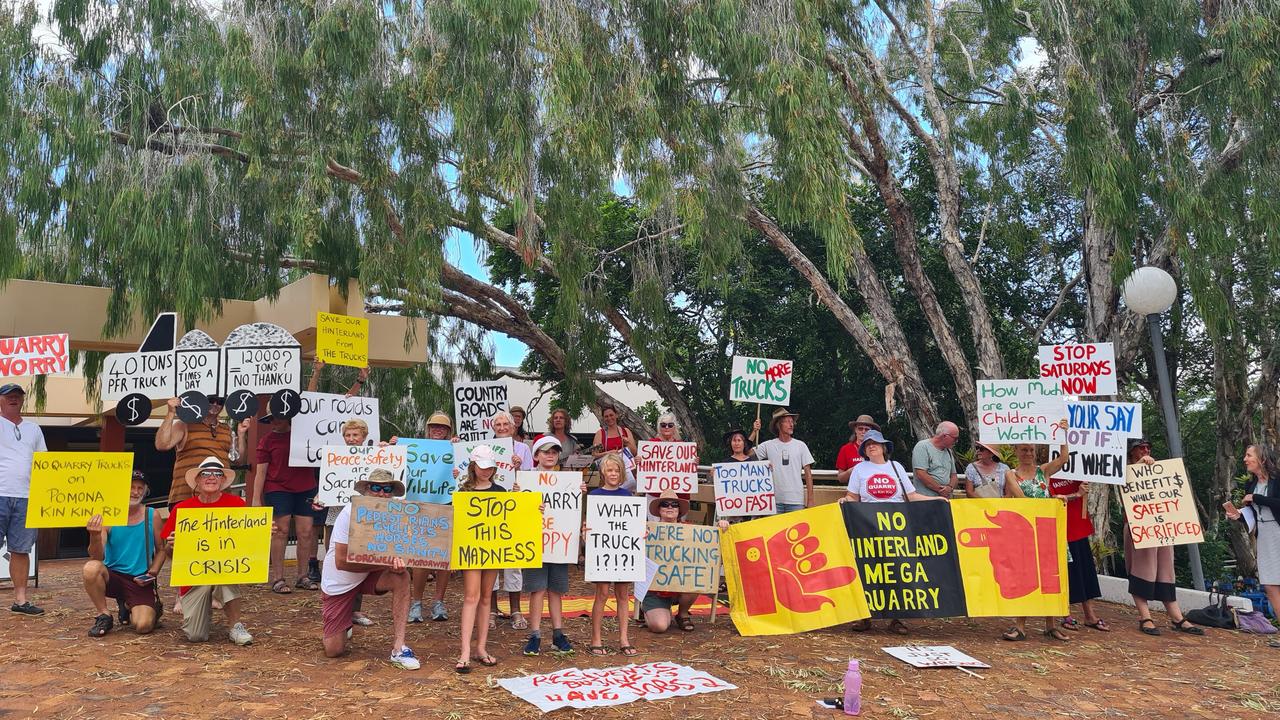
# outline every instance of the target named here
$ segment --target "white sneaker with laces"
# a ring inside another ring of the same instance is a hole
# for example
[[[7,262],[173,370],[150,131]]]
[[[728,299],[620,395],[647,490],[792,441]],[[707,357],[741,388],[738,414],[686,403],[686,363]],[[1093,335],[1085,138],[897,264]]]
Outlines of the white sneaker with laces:
[[[411,603],[408,615],[408,623],[419,623],[423,622],[422,607],[422,602],[416,600]]]
[[[236,646],[243,646],[251,644],[253,639],[250,633],[248,632],[243,623],[236,623],[229,631],[229,638]]]
[[[420,663],[411,649],[407,646],[403,646],[398,652],[392,654],[389,659],[391,664],[401,669],[408,670],[418,670],[420,667]]]

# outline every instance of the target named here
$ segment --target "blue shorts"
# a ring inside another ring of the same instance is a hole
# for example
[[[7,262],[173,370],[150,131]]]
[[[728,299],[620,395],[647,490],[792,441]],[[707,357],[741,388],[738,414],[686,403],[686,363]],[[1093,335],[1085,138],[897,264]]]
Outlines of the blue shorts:
[[[315,511],[311,505],[311,500],[317,495],[315,490],[300,492],[276,491],[264,493],[263,500],[264,504],[272,508],[273,518],[278,518],[283,516],[314,517]]]
[[[776,503],[776,514],[782,514],[802,510],[806,508],[803,503],[798,503],[794,504],[788,503]]]
[[[17,497],[0,497],[0,545],[7,544],[10,552],[20,554],[29,554],[37,538],[37,529],[26,528],[26,520],[28,499]]]
[[[560,563],[546,563],[541,568],[523,569],[523,588],[524,592],[547,591],[563,595],[569,592],[569,565]]]
[[[652,610],[661,609],[669,610],[680,601],[678,597],[662,596],[653,593],[647,593],[641,604],[641,609],[642,615]]]

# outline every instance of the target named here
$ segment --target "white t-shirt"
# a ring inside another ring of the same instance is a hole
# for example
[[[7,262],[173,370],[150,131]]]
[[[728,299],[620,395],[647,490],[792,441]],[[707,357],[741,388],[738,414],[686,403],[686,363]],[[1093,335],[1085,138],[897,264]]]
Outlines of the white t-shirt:
[[[848,491],[857,495],[862,502],[906,502],[906,495],[916,490],[903,466],[896,461],[888,463],[875,463],[865,460],[854,467],[847,487]]]
[[[357,586],[366,579],[368,573],[351,572],[338,569],[336,565],[336,547],[338,543],[348,544],[351,519],[351,504],[342,508],[334,524],[329,545],[324,561],[321,585],[321,590],[330,596],[346,593]]]
[[[0,416],[0,497],[29,498],[32,462],[34,453],[47,451],[44,437],[40,426],[29,420],[23,419],[16,425],[7,419]]]
[[[762,443],[755,448],[756,458],[771,462],[774,482],[775,502],[779,504],[803,504],[805,500],[805,489],[803,479],[803,467],[813,465],[814,460],[807,445],[802,441],[793,438],[787,443],[775,438]]]

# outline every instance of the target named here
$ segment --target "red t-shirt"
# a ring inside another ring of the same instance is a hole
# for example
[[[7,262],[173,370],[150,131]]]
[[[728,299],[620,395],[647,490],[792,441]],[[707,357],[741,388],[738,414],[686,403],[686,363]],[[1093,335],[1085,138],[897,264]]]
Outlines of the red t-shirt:
[[[842,471],[850,469],[854,467],[864,459],[860,455],[859,447],[854,442],[848,442],[839,449],[835,465],[836,471]]]
[[[1066,540],[1070,542],[1090,537],[1095,529],[1088,515],[1084,510],[1083,498],[1073,498],[1067,501],[1066,513],[1067,517]],[[1063,496],[1075,493],[1084,484],[1079,481],[1061,479],[1053,476],[1049,481],[1049,492],[1051,496]]]
[[[162,529],[161,535],[164,539],[171,537],[174,532],[179,513],[184,508],[210,508],[243,507],[247,505],[244,498],[223,492],[214,503],[205,503],[201,502],[198,495],[177,503],[172,509]],[[178,587],[179,594],[184,595],[189,591],[190,587]]]
[[[319,487],[314,467],[295,467],[288,465],[291,432],[278,433],[273,431],[268,431],[259,439],[256,463],[268,465],[263,489],[263,493],[284,491],[293,493],[312,492]]]

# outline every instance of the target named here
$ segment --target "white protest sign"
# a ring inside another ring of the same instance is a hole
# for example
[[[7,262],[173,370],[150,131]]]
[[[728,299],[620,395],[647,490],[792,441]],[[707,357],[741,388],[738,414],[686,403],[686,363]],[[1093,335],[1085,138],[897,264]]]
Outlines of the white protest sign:
[[[368,479],[370,473],[377,469],[384,469],[391,473],[395,479],[403,481],[403,473],[406,466],[406,448],[389,445],[384,447],[370,446],[329,445],[321,448],[322,454],[317,502],[329,507],[346,505],[354,493],[354,487],[357,482]]]
[[[229,393],[238,390],[248,390],[256,394],[272,394],[281,389],[297,390],[300,386],[301,370],[301,347],[231,347],[223,346],[224,389]]]
[[[734,463],[720,463],[713,465],[711,474],[718,517],[736,517],[760,515],[771,515],[775,513],[775,499],[771,464],[764,461],[747,461]]]
[[[586,525],[589,531],[585,536],[586,550],[585,580],[589,582],[636,582],[645,579],[646,498],[588,495]]]
[[[1065,398],[1060,388],[1050,380],[991,380],[985,379],[977,381],[979,434],[979,440],[988,443],[1060,444],[1064,439],[1066,430],[1058,425],[1067,418]]]
[[[378,398],[354,397],[328,393],[302,392],[301,397],[301,410],[291,421],[291,431],[289,465],[296,467],[318,467],[322,464],[323,446],[343,444],[341,427],[347,420],[363,420],[370,430],[365,444],[375,446],[380,439],[379,404]]]
[[[1057,381],[1064,394],[1082,396],[1116,395],[1118,390],[1113,343],[1039,345],[1040,378]]]
[[[751,402],[784,406],[790,404],[793,369],[793,361],[741,356],[734,356],[732,360],[732,372],[730,386],[730,400],[737,402]]]
[[[114,403],[128,395],[137,393],[153,400],[166,400],[175,396],[175,356],[172,350],[152,352],[115,353],[106,356],[100,378],[101,399],[106,404]]]
[[[585,669],[571,668],[546,674],[496,680],[497,684],[516,696],[536,706],[544,713],[566,707],[577,708],[592,708],[619,705],[641,700],[658,700],[726,690],[736,690],[735,686],[711,675],[684,665],[664,661],[638,665],[600,669]]]
[[[495,451],[496,459],[496,475],[494,481],[509,491],[513,488],[516,478],[516,473],[521,463],[519,456],[515,455],[512,438],[504,438],[453,443],[454,478],[458,485],[466,478],[471,451],[478,446],[487,445]]]
[[[199,392],[205,395],[216,395],[220,394],[222,352],[217,346],[196,348],[179,348],[174,351],[175,367],[175,396],[191,391]]]
[[[1067,440],[1069,447],[1069,458],[1061,471],[1056,474],[1059,479],[1122,485],[1125,477],[1127,439],[1142,436],[1142,413],[1140,404],[1102,401],[1067,402],[1069,420]],[[1050,446],[1050,460],[1056,459],[1059,454],[1059,447]]]
[[[544,504],[542,530],[544,563],[576,564],[579,556],[582,516],[582,491],[583,477],[580,472],[535,470],[517,472],[517,480],[522,490],[542,492]]]
[[[643,602],[649,591],[649,590],[661,567],[658,563],[646,556],[646,561],[644,577],[643,579],[634,583],[632,593],[638,602]]]
[[[34,336],[0,338],[0,378],[66,373],[69,369],[69,335],[65,333]]]
[[[989,668],[989,665],[981,662],[951,646],[900,646],[880,648],[886,653],[917,668],[956,667],[981,668]]]
[[[495,438],[491,419],[496,412],[508,410],[508,391],[505,381],[479,381],[455,384],[454,395],[455,420],[457,424],[456,434],[460,443]]]
[[[639,441],[634,471],[637,492],[657,494],[668,490],[678,493],[696,494],[698,481],[698,458],[697,443],[691,442]]]

